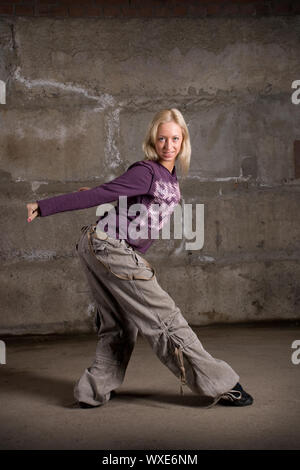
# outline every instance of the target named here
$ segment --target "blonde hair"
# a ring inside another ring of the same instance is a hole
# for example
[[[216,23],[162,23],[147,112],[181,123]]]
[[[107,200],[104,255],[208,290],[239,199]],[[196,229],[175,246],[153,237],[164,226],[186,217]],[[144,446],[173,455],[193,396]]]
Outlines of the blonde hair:
[[[191,154],[191,147],[189,133],[186,123],[180,111],[174,108],[171,109],[161,110],[155,116],[150,124],[142,146],[145,156],[145,160],[159,161],[159,157],[156,152],[155,147],[156,139],[159,125],[163,123],[174,122],[180,126],[182,130],[183,139],[180,151],[175,161],[179,160],[180,173],[185,177],[187,176],[189,170]]]

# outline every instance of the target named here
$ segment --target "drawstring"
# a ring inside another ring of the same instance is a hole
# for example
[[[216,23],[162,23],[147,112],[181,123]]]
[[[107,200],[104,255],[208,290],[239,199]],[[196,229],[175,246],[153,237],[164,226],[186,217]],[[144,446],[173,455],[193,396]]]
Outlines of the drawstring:
[[[175,356],[177,360],[180,370],[181,373],[180,378],[181,382],[180,387],[180,391],[181,395],[184,395],[183,388],[184,385],[186,385],[186,377],[182,351],[180,348],[175,346]]]

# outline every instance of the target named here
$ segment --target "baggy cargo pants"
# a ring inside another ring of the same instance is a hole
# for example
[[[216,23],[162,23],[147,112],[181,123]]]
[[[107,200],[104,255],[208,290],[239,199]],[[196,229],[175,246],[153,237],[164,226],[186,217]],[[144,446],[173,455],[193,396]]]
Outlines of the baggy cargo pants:
[[[160,361],[170,369],[181,381],[180,385],[186,385],[197,394],[215,400],[222,394],[227,392],[239,381],[239,377],[226,362],[212,357],[203,347],[196,334],[190,327],[171,297],[159,286],[154,270],[146,260],[135,251],[126,241],[112,238],[92,224],[81,228],[82,234],[76,247],[87,277],[96,306],[96,321],[98,336],[95,359],[90,367],[86,369],[74,388],[74,395],[76,400],[96,406],[105,404],[110,398],[110,392],[121,385],[139,332],[147,340]]]

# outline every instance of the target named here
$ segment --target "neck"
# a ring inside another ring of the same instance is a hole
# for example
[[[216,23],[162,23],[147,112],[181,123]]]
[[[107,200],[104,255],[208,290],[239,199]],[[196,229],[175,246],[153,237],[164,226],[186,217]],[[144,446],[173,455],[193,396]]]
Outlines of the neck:
[[[175,165],[174,164],[173,162],[169,162],[159,161],[159,163],[170,171],[171,174],[173,170]]]

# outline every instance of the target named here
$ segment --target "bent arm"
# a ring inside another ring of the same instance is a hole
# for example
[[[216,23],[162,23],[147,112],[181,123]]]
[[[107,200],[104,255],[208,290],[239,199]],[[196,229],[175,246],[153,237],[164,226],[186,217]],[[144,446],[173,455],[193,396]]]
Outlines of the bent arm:
[[[117,200],[119,196],[134,196],[148,193],[152,184],[153,174],[150,166],[144,165],[142,161],[135,164],[131,165],[125,173],[109,182],[88,190],[70,193],[36,201],[39,207],[41,217],[47,216],[61,212],[83,209],[92,207]]]

